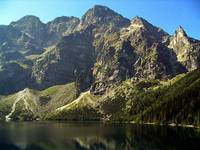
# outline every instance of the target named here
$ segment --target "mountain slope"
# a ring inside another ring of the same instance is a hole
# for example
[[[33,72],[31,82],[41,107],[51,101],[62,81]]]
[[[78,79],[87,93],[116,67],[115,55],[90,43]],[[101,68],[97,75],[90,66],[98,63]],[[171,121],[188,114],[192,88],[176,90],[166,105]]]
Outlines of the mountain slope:
[[[155,104],[154,104],[144,112],[143,113],[140,117],[141,120],[143,120],[151,122],[164,122],[173,123],[190,124],[199,125],[200,121],[200,96],[200,91],[199,93],[200,85],[200,77],[199,79],[200,71],[196,70],[192,72],[187,74],[186,76],[169,87],[166,92],[157,99],[157,101],[161,101],[159,103]]]
[[[2,95],[0,99],[0,116],[4,119],[6,115],[7,120],[11,119],[28,120],[40,118],[72,120],[99,120],[122,121],[155,122],[160,121],[169,123],[173,122],[191,124],[199,124],[199,120],[198,89],[199,91],[198,71],[200,62],[200,41],[192,38],[188,36],[182,27],[178,28],[174,35],[170,35],[166,32],[150,23],[146,20],[138,16],[130,20],[124,17],[106,6],[95,5],[91,8],[80,18],[61,16],[45,24],[37,17],[28,15],[14,22],[7,26],[0,26],[0,95]],[[186,73],[186,76],[177,81],[175,80],[180,77],[182,73]],[[191,95],[191,102],[187,102],[188,95]],[[178,97],[182,97],[181,101]]]
[[[37,44],[42,44],[42,42],[45,38],[46,33],[45,32],[45,28],[46,28],[44,23],[42,23],[38,17],[27,15],[29,16],[26,16],[15,22],[12,22],[10,25],[26,34],[32,38],[36,40]]]
[[[167,82],[160,82],[157,80],[145,80],[138,83],[128,80],[119,86],[109,91],[106,95],[98,97],[88,93],[88,92],[82,94],[79,98],[72,102],[64,106],[57,109],[57,110],[47,117],[49,119],[62,120],[85,120],[90,119],[109,121],[128,121],[149,123],[163,123],[188,124],[192,124],[198,126],[200,121],[199,119],[200,111],[199,107],[200,101],[199,97],[200,93],[199,92],[200,70],[196,70],[190,73],[180,75]]]
[[[109,41],[109,44],[105,43],[102,52],[97,56],[97,60],[95,64],[93,73],[95,78],[97,82],[97,85],[94,85],[94,92],[104,91],[104,87],[98,87],[99,82],[104,84],[106,88],[108,86],[114,84],[119,83],[129,78],[133,78],[137,80],[148,78],[153,79],[161,79],[161,80],[170,78],[176,75],[187,71],[183,65],[177,60],[176,55],[173,50],[172,50],[167,47],[169,38],[170,36],[165,32],[149,23],[144,19],[139,17],[135,17],[127,28],[124,28],[112,36],[112,40]]]
[[[42,119],[47,114],[52,111],[55,110],[60,107],[73,101],[78,95],[76,85],[75,83],[68,83],[70,84],[63,85],[59,85],[51,87],[42,91],[39,91],[27,88],[17,93],[7,96],[1,96],[0,99],[0,120],[29,120]]]
[[[81,121],[88,121],[86,120],[93,121],[99,121],[101,117],[101,112],[96,108],[98,104],[98,97],[91,94],[90,93],[88,90],[87,92],[81,93],[81,95],[76,99],[70,103],[59,108],[58,108],[54,111],[46,116],[45,119],[56,120]]]
[[[87,76],[90,74],[90,68],[92,67],[94,60],[95,56],[94,55],[94,49],[90,42],[89,44],[90,37],[88,32],[82,32],[80,33],[74,33],[68,36],[65,36],[56,46],[56,47],[44,53],[35,61],[33,66],[32,69],[32,76],[36,81],[39,86],[39,88],[45,88],[51,86],[55,84],[62,84],[72,82],[78,80],[82,80],[86,79],[87,80]],[[90,84],[90,79],[88,79],[89,80],[84,83],[87,88],[86,84]],[[80,79],[83,78],[85,79]]]

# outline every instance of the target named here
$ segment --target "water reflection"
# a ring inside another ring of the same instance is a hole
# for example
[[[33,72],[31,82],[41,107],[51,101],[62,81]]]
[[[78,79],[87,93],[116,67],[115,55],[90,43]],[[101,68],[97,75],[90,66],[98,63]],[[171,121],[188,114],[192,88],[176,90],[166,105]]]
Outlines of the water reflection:
[[[124,124],[113,124],[91,123],[67,123],[45,122],[12,122],[10,123],[0,123],[0,149],[5,150],[69,150],[73,149],[84,150],[92,149],[91,150],[101,149],[102,150],[107,149],[111,150],[138,149],[171,149],[169,150],[178,149],[199,149],[200,145],[200,135],[198,131],[191,128],[182,128],[155,126]]]

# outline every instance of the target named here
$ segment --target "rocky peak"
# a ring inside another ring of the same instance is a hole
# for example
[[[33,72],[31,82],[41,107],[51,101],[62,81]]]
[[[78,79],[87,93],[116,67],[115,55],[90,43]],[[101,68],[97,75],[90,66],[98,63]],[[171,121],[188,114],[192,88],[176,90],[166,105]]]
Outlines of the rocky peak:
[[[11,22],[11,23],[10,25],[17,28],[21,30],[27,31],[28,33],[28,29],[32,28],[36,28],[44,25],[40,20],[38,17],[30,15],[29,15],[22,17],[22,18],[15,22]]]
[[[118,26],[123,26],[125,24],[129,24],[130,22],[130,21],[114,11],[109,8],[105,6],[95,5],[94,7],[90,9],[85,13],[81,19],[81,24],[84,25],[99,24],[107,24],[112,23]]]
[[[136,16],[136,18],[135,16],[131,22],[131,26],[137,28],[144,28],[149,26],[153,26],[151,24],[144,19],[138,16]]]
[[[187,37],[187,35],[185,31],[182,26],[179,25],[176,31],[175,30],[175,35],[182,37]]]
[[[11,22],[11,24],[10,25],[19,30],[25,33],[31,37],[37,40],[37,41],[42,40],[44,40],[40,38],[43,38],[45,35],[45,24],[41,22],[39,18],[35,16],[29,15],[27,15],[15,22]]]
[[[174,49],[176,50],[181,49],[185,47],[189,47],[190,44],[189,39],[186,33],[183,28],[184,27],[179,26],[172,37],[171,38],[169,47]]]
[[[184,27],[179,26],[172,37],[171,37],[169,46],[168,47],[174,50],[175,54],[176,52],[177,59],[182,65],[186,67],[186,69],[190,71],[200,67],[199,58],[199,48],[200,42],[197,40],[193,39],[188,36],[187,35],[183,28]]]
[[[106,15],[109,16],[118,15],[118,14],[109,8],[105,6],[97,5],[94,6],[94,7],[88,10],[83,17],[83,19],[85,15],[86,18],[87,16],[98,17],[106,17]]]
[[[71,17],[63,16],[62,17],[58,17],[54,19],[54,20],[47,23],[48,29],[49,31],[47,32],[54,32],[58,34],[59,35],[66,35],[67,33],[71,33],[79,23],[81,21],[77,18],[75,17]]]
[[[175,32],[175,33],[172,37],[170,44],[173,48],[178,49],[182,47],[182,48],[184,47],[188,47],[190,45],[189,38],[183,28],[184,27],[179,26]]]
[[[53,45],[59,41],[62,37],[68,35],[74,31],[77,27],[79,25],[80,21],[78,18],[74,17],[60,16],[62,17],[58,17],[51,21],[47,23],[47,26],[48,38],[49,36],[48,40],[48,44],[46,45],[50,46],[48,45]]]
[[[72,17],[64,16],[60,16],[62,17],[58,17],[48,23],[48,24],[55,23],[60,23],[72,21],[79,21],[79,18],[78,18],[71,16]]]
[[[168,33],[167,33],[163,30],[153,25],[146,20],[141,17],[136,16],[136,17],[133,18],[129,27],[125,28],[124,27],[121,31],[121,38],[124,39],[128,39],[134,41],[140,40],[145,41],[149,41],[147,42],[153,44],[151,43],[157,42],[166,43],[169,37]]]
[[[41,22],[40,19],[36,16],[31,15],[27,15],[23,17],[22,18],[15,22],[11,22],[11,24],[20,23],[29,21],[34,22]]]

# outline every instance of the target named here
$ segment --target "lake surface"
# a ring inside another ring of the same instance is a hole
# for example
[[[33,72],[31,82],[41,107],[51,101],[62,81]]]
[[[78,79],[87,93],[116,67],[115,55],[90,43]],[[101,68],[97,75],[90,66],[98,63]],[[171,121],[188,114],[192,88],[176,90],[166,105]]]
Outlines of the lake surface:
[[[94,150],[103,149],[114,150],[130,150],[141,150],[149,150],[162,149],[160,150],[187,149],[191,150],[194,149],[200,149],[200,132],[196,129],[190,128],[174,127],[156,126],[146,125],[124,124],[114,124],[92,123],[82,123],[40,122],[12,122],[8,123],[4,122],[0,122],[0,150],[66,150],[70,149],[85,150],[89,149]]]

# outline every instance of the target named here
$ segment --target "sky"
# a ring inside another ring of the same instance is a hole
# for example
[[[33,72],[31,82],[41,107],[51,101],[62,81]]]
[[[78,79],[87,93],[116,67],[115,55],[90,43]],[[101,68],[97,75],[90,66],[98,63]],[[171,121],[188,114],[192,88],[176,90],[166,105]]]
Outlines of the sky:
[[[0,25],[8,25],[10,22],[15,21],[26,15],[34,15],[40,17],[41,21],[45,23],[57,17],[62,16],[73,16],[81,18],[81,17],[87,10],[95,5],[95,4],[107,6],[119,13],[125,17],[131,19],[135,16],[139,16],[145,19],[156,26],[160,27],[170,34],[173,34],[177,27],[180,25],[184,28],[188,35],[192,37],[200,40],[200,0],[0,0]]]

